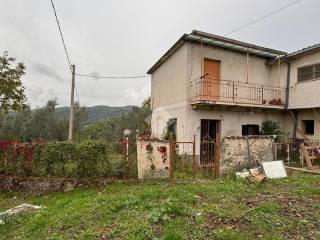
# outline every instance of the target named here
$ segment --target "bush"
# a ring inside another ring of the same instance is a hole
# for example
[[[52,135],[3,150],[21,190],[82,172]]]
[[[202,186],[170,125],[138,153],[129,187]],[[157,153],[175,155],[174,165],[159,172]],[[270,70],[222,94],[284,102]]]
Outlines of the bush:
[[[121,178],[125,176],[135,177],[136,168],[131,166],[137,163],[127,163],[123,156],[119,154],[114,145],[99,141],[87,141],[79,143],[53,141],[46,143],[27,143],[21,144],[15,143],[5,144],[3,148],[0,141],[0,173],[20,175],[21,176],[45,176],[68,177],[82,179],[98,177],[114,177]]]
[[[261,134],[264,135],[282,135],[283,133],[278,123],[271,120],[266,120],[262,122],[261,130]]]

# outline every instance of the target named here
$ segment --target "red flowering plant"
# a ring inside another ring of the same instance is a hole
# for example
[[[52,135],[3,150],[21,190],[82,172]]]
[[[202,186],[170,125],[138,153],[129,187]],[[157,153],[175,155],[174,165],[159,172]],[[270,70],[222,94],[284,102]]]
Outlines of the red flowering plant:
[[[163,162],[164,164],[167,159],[167,147],[165,146],[160,146],[159,148],[158,146],[158,151],[161,153]]]
[[[47,142],[43,140],[38,140],[26,143],[21,143],[14,141],[4,140],[0,142],[0,149],[1,171],[16,173],[22,172],[26,173],[30,173],[32,170],[32,163],[34,159],[34,155],[38,146],[44,145]]]
[[[7,151],[8,147],[11,147],[9,146],[13,145],[17,143],[15,141],[7,140],[4,140],[0,141],[0,150],[2,153]]]

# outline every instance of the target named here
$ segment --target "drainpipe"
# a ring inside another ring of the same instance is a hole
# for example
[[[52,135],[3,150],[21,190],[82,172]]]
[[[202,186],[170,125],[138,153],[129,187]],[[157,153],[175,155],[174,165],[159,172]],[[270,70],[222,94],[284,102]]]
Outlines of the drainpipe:
[[[298,121],[298,111],[297,110],[293,110],[294,118],[294,123],[293,134],[293,138],[296,138],[297,129]]]
[[[287,84],[286,89],[286,97],[285,106],[286,110],[288,110],[289,102],[289,95],[290,85],[290,81],[291,65],[289,61],[287,64],[287,81],[286,86]]]

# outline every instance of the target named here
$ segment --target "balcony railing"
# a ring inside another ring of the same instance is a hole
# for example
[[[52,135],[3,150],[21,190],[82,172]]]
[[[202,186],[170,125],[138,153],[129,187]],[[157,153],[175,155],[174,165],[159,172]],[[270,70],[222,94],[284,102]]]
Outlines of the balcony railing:
[[[192,104],[200,103],[201,104],[209,104],[211,103],[216,104],[221,103],[232,104],[255,105],[259,105],[259,107],[283,107],[285,103],[286,91],[284,88],[271,86],[267,86],[259,84],[247,83],[236,81],[225,80],[219,79],[201,78],[203,79],[198,79],[191,82],[190,95],[190,99]]]

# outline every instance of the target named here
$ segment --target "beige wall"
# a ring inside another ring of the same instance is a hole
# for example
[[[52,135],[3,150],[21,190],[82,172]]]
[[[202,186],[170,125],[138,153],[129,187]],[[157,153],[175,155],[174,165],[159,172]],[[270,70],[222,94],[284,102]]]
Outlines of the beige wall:
[[[151,95],[152,105],[154,109],[161,107],[186,101],[187,97],[187,93],[186,89],[187,83],[187,55],[188,49],[186,44],[181,47],[172,55],[158,68],[152,73],[151,84]]]
[[[186,128],[186,119],[188,104],[187,102],[180,102],[180,103],[168,105],[166,106],[155,108],[152,113],[151,125],[152,131],[152,136],[156,138],[160,138],[161,139],[168,120],[172,118],[177,118],[177,133],[178,139],[182,139],[183,137],[184,136],[188,134],[188,130]]]
[[[319,96],[320,90],[320,79],[308,81],[309,82],[303,82],[297,83],[297,72],[298,68],[304,66],[313,64],[320,63],[320,51],[310,54],[305,55],[291,61],[290,83],[289,98],[289,109],[302,108],[309,108],[320,107],[320,100]]]

